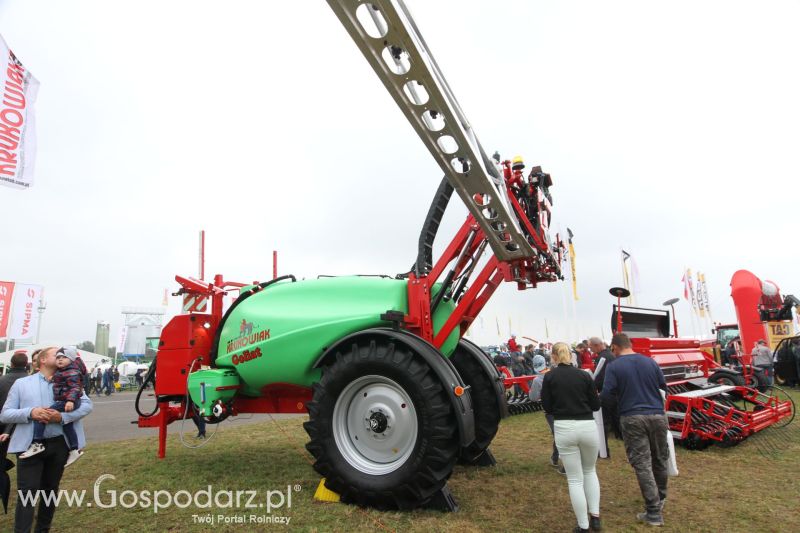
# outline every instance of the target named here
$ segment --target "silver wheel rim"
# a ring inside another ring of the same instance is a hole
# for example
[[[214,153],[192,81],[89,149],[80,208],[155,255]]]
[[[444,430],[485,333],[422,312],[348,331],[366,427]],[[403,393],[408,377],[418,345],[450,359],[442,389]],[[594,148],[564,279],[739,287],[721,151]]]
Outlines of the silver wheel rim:
[[[412,454],[417,441],[418,425],[416,411],[408,393],[395,381],[380,375],[367,375],[359,378],[348,384],[338,397],[333,412],[333,435],[339,451],[348,463],[361,472],[372,475],[388,474],[400,468]]]

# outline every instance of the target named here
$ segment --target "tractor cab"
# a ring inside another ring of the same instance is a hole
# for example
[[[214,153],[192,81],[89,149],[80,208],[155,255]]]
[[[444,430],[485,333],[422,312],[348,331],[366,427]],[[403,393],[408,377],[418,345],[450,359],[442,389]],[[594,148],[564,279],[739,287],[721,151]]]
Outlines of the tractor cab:
[[[731,341],[734,341],[740,338],[740,333],[738,325],[734,324],[729,324],[725,325],[719,325],[715,327],[714,332],[716,335],[716,341],[723,350]]]

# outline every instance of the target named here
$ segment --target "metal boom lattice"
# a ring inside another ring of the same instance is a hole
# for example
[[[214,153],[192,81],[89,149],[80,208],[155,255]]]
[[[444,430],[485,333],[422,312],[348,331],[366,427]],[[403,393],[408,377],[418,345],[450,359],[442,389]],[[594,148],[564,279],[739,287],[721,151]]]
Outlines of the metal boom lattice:
[[[445,174],[483,230],[494,253],[499,260],[508,261],[534,257],[538,253],[529,243],[510,204],[504,180],[484,151],[402,0],[327,0],[330,5]]]

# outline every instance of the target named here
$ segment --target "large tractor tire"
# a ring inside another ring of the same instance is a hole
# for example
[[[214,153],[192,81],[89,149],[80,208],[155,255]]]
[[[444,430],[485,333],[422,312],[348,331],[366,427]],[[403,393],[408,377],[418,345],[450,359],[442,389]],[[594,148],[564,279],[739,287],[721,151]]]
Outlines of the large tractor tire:
[[[724,371],[717,371],[708,378],[708,381],[714,383],[722,385],[745,386],[745,379],[743,375]]]
[[[313,400],[308,403],[309,421],[303,425],[311,438],[306,447],[316,459],[314,467],[326,480],[326,487],[339,494],[344,502],[384,509],[410,509],[424,505],[444,486],[452,471],[460,452],[459,432],[452,405],[439,379],[425,359],[406,345],[387,339],[356,339],[338,350],[334,361],[323,369],[322,378],[313,386]]]
[[[500,421],[507,412],[504,405],[499,402],[506,400],[501,375],[487,355],[478,347],[462,338],[450,359],[456,368],[459,374],[470,389],[475,420],[475,439],[470,445],[462,447],[460,455],[460,462],[473,465],[488,448],[497,433]],[[484,358],[489,364],[484,366],[477,358]]]

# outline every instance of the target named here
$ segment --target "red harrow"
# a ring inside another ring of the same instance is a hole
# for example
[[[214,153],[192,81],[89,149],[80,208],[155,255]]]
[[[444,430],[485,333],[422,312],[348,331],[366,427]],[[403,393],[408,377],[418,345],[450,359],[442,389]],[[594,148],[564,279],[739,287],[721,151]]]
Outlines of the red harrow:
[[[722,375],[727,376],[730,371],[720,367],[702,350],[700,341],[691,339],[668,338],[670,322],[669,311],[624,307],[617,312],[617,307],[612,319],[617,327],[631,336],[634,351],[654,359],[662,369],[668,385],[666,408],[670,430],[674,438],[689,449],[703,449],[712,444],[728,447],[737,444],[749,436],[769,427],[783,427],[792,422],[795,412],[795,404],[791,397],[779,387],[767,386],[759,389],[736,384],[718,384]],[[620,322],[629,324],[620,328]],[[649,337],[634,337],[643,334]]]

